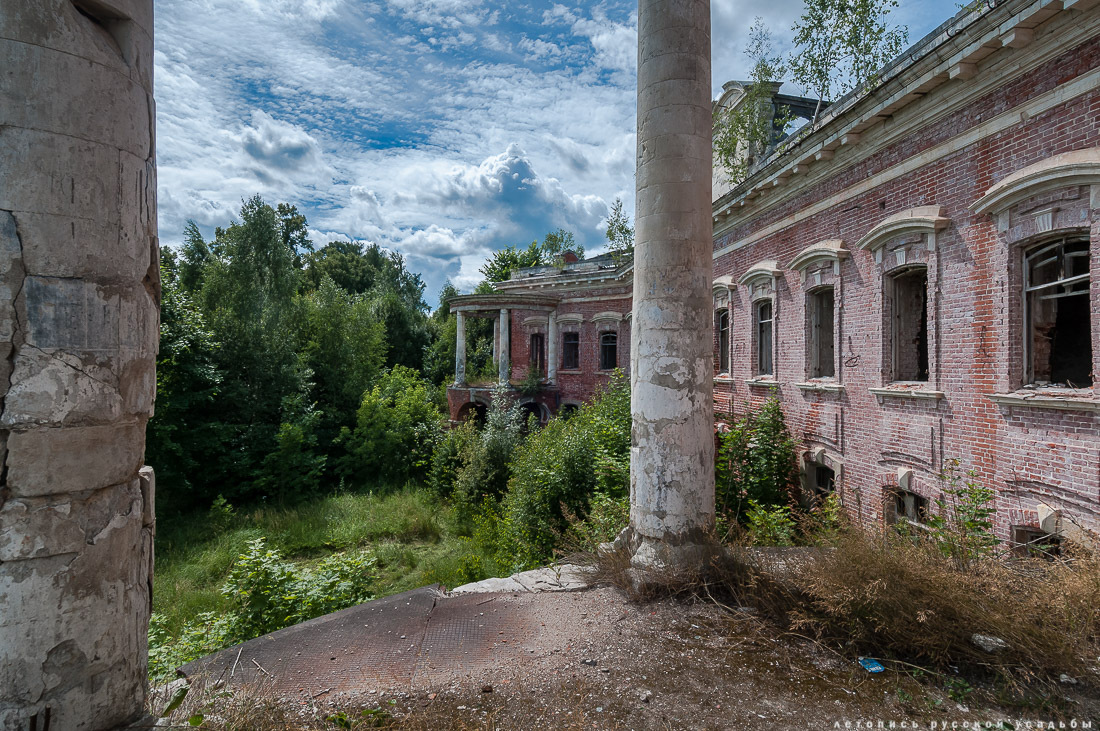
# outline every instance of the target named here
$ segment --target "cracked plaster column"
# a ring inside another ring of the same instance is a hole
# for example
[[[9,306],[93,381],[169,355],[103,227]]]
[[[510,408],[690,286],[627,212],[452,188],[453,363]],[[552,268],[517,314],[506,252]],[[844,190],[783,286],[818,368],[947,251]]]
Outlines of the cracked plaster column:
[[[510,380],[510,372],[511,368],[510,359],[510,318],[508,309],[501,309],[498,322],[499,326],[499,338],[498,380],[502,383],[508,383]]]
[[[461,311],[456,311],[456,359],[455,382],[455,386],[461,386],[466,384],[466,346],[465,323],[464,313]]]
[[[105,729],[141,717],[145,700],[147,627],[151,603],[153,519],[153,470],[143,467],[146,421],[152,412],[158,327],[159,282],[154,145],[152,0],[45,0],[6,2],[0,3],[0,56],[6,60],[0,84],[0,364],[0,728]]]
[[[548,313],[547,334],[547,374],[546,381],[548,385],[556,384],[558,361],[558,333],[557,328],[556,313],[552,311]]]
[[[710,0],[641,0],[639,4],[637,207],[631,344],[632,430],[631,465],[631,524],[621,537],[631,551],[636,569],[701,569],[710,551],[714,521],[714,468],[712,342],[710,289],[712,276]]]

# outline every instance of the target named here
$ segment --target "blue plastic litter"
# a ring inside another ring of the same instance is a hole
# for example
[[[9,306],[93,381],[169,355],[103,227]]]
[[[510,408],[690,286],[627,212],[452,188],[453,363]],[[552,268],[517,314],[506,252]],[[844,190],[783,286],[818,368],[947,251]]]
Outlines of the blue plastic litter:
[[[875,659],[860,657],[858,660],[862,667],[871,673],[879,673],[885,670],[884,666]]]

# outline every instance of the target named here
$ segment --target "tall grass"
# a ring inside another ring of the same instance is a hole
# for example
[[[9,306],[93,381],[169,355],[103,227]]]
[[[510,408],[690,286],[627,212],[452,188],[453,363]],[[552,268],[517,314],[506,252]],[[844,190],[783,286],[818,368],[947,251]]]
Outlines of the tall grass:
[[[448,568],[448,555],[461,553],[461,547],[454,535],[452,511],[428,491],[411,489],[383,494],[340,494],[294,507],[266,507],[239,512],[228,509],[165,520],[158,527],[154,589],[154,611],[164,615],[168,632],[178,631],[187,620],[203,611],[226,611],[227,599],[218,591],[249,540],[265,536],[268,545],[295,562],[312,563],[336,551],[358,548],[374,548],[380,575],[375,594],[380,595],[412,588],[418,580],[446,582],[456,580]]]

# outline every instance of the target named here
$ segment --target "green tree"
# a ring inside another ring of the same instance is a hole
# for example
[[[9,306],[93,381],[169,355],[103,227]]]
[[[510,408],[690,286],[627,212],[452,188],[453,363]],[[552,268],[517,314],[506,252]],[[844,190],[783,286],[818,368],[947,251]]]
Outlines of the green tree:
[[[203,238],[195,222],[189,219],[186,223],[184,231],[184,239],[179,258],[179,284],[189,292],[195,293],[201,288],[204,268],[211,258],[210,248]]]
[[[889,13],[898,5],[897,0],[805,0],[803,15],[793,26],[795,50],[791,55],[789,65],[793,80],[817,98],[818,104],[812,123],[816,125],[818,115],[824,100],[834,100],[854,88],[866,88],[875,82],[879,70],[901,51],[908,39],[908,29],[901,26],[891,26],[888,22]]]
[[[339,472],[356,485],[400,486],[409,480],[422,481],[427,474],[433,450],[441,435],[443,417],[434,403],[431,385],[422,380],[417,372],[403,366],[397,366],[379,380],[372,390],[365,394],[358,411],[354,430],[344,428],[340,438],[348,453],[340,460]]]
[[[623,211],[623,202],[620,198],[616,198],[612,205],[607,221],[607,228],[605,234],[608,241],[608,250],[612,255],[617,265],[633,256],[634,242],[634,230],[629,218]]]
[[[206,498],[200,492],[204,477],[209,474],[211,457],[222,452],[223,429],[213,409],[223,376],[216,363],[216,356],[219,346],[199,309],[179,280],[179,276],[172,264],[176,260],[169,250],[162,254],[161,280],[162,284],[160,346],[157,362],[157,398],[155,415],[148,424],[146,448],[149,462],[156,465],[159,480],[172,489],[162,491],[161,512],[190,507]]]
[[[503,249],[495,251],[479,270],[481,274],[485,277],[485,281],[490,283],[507,281],[514,270],[544,265],[543,253],[537,241],[533,241],[524,249],[520,249],[514,246],[509,246]]]

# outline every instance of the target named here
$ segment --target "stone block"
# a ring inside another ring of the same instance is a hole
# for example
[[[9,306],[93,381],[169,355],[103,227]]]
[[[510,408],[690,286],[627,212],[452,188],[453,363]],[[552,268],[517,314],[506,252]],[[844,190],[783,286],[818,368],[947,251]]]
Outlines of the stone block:
[[[23,243],[23,253],[27,270],[37,276],[134,281],[140,281],[147,271],[149,258],[147,239],[143,240],[136,229],[121,227],[117,222],[110,223],[78,217],[38,213],[18,213],[17,218]]]
[[[141,563],[144,535],[140,507],[131,510],[113,516],[90,542],[85,541],[80,556],[67,555],[0,563],[0,595],[5,596],[5,611],[0,614],[0,687],[5,688],[5,704],[0,707],[0,728],[25,728],[30,715],[50,706],[52,728],[97,729],[113,727],[134,717],[141,709],[146,668],[145,633],[147,629],[149,581],[147,566]],[[58,611],[44,612],[42,608],[62,608]]]
[[[0,125],[0,167],[4,172],[5,185],[0,186],[0,209],[52,214],[100,221],[104,225],[118,225],[118,180],[119,150],[108,145],[42,131]]]
[[[10,72],[0,76],[0,99],[8,103],[0,103],[0,125],[35,129],[96,141],[146,157],[149,153],[150,127],[153,121],[148,111],[148,92],[126,74],[104,73],[103,68],[70,54],[27,44],[11,44],[5,51]],[[35,104],[15,103],[15,99],[31,88],[35,89]]]
[[[32,506],[23,500],[13,499],[6,502],[0,509],[0,521],[6,528],[0,535],[0,562],[22,560],[67,554],[76,554],[83,548],[86,537],[74,517],[72,504],[67,503]]]
[[[26,427],[38,425],[57,426],[112,422],[119,419],[123,412],[123,398],[119,391],[119,380],[112,370],[110,360],[103,359],[107,366],[101,365],[93,358],[85,360],[66,352],[48,352],[32,347],[22,347],[17,354],[3,413],[0,417],[0,428]]]
[[[8,486],[13,496],[37,496],[93,490],[133,479],[142,463],[145,443],[145,420],[130,423],[101,426],[52,428],[10,432],[8,442]]]

